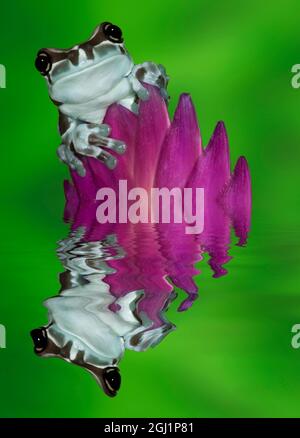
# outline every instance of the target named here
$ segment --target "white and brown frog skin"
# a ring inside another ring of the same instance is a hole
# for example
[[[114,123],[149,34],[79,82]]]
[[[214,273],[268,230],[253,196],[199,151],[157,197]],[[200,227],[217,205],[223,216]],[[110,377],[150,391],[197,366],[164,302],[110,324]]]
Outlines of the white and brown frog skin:
[[[110,127],[103,122],[107,110],[110,105],[117,103],[125,107],[134,113],[138,113],[139,101],[148,99],[149,93],[141,82],[157,86],[160,90],[163,97],[167,100],[168,96],[166,90],[168,79],[164,67],[151,62],[135,65],[123,44],[122,30],[117,26],[106,21],[98,26],[88,41],[68,49],[42,49],[38,52],[35,63],[36,68],[47,80],[50,98],[58,106],[59,114],[59,128],[62,140],[58,150],[59,158],[77,172],[80,176],[85,176],[85,169],[79,155],[93,157],[104,163],[108,168],[112,169],[117,165],[117,160],[108,150],[114,151],[119,154],[124,153],[126,148],[124,142],[110,138]]]
[[[60,276],[61,289],[60,294],[46,300],[44,304],[48,310],[48,324],[30,331],[34,346],[34,350],[37,355],[43,357],[56,357],[83,368],[92,374],[107,396],[116,397],[121,384],[121,375],[118,366],[126,350],[143,351],[160,343],[175,327],[164,315],[169,305],[175,297],[174,293],[169,295],[163,308],[157,308],[157,312],[161,315],[161,324],[153,326],[153,323],[146,314],[137,310],[138,301],[143,298],[145,292],[141,290],[132,291],[117,299],[110,292],[109,287],[105,280],[105,276],[114,272],[104,260],[124,258],[123,248],[119,247],[113,234],[108,236],[102,241],[88,242],[81,241],[85,232],[84,228],[79,228],[66,239],[61,241],[57,253],[59,258],[63,264],[65,270]],[[110,256],[106,255],[108,248],[114,248],[115,254]]]

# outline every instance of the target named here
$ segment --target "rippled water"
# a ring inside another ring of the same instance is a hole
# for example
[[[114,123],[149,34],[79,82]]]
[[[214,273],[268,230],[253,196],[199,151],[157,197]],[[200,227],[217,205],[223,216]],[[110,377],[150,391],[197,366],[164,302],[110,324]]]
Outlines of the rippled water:
[[[199,235],[185,234],[185,224],[113,224],[101,225],[95,220],[94,207],[90,211],[90,218],[85,205],[77,211],[77,221],[72,221],[70,235],[58,243],[57,255],[63,267],[63,272],[59,275],[61,287],[59,294],[46,300],[44,304],[48,310],[48,324],[31,332],[37,354],[46,357],[58,357],[84,368],[92,374],[107,395],[116,396],[120,386],[120,363],[127,349],[140,352],[159,345],[176,327],[168,317],[168,310],[172,303],[181,311],[189,310],[198,296],[198,287],[194,280],[200,272],[195,268],[196,262],[206,263],[205,257],[214,277],[219,278],[227,273],[226,265],[231,258],[229,254],[231,235],[231,229],[234,229],[239,246],[246,245],[250,216],[240,209],[236,215],[229,214],[228,210],[217,203],[213,203],[206,207],[206,226],[204,232]],[[185,291],[184,299],[176,300],[178,289]],[[86,224],[78,226],[78,221]]]

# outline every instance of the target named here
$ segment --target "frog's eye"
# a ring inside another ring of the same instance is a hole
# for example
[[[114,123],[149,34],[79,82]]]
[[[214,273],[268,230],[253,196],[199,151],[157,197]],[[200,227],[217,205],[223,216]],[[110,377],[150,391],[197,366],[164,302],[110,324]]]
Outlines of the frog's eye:
[[[111,396],[115,396],[120,387],[121,383],[121,377],[119,371],[119,369],[115,367],[109,367],[104,369],[103,378],[106,388]]]
[[[122,33],[121,29],[117,26],[113,24],[109,23],[105,23],[103,27],[103,32],[107,39],[115,43],[121,43],[123,42]]]
[[[40,353],[44,351],[46,349],[48,342],[47,333],[45,328],[43,327],[41,328],[35,329],[30,332],[30,334],[34,343],[34,350],[36,353]]]
[[[35,66],[40,73],[45,76],[49,73],[52,67],[52,63],[51,58],[49,54],[45,52],[39,52],[36,58],[35,62]]]

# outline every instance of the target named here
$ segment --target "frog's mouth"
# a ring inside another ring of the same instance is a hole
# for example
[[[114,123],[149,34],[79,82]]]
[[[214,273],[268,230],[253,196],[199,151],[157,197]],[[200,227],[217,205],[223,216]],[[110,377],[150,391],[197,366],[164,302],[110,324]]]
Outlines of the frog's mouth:
[[[103,349],[103,351],[98,351],[93,345],[93,343],[84,341],[78,333],[72,333],[59,326],[53,320],[44,330],[46,334],[47,342],[45,348],[40,351],[36,350],[36,352],[39,356],[50,357],[57,357],[73,363],[85,368],[87,364],[93,364],[93,366],[102,368],[113,365],[120,362],[124,352],[122,352],[119,357],[112,356]]]
[[[60,60],[54,64],[53,68],[49,74],[52,85],[62,79],[71,79],[93,68],[99,68],[104,63],[118,57],[123,56],[130,58],[126,51],[121,47],[115,45],[109,44],[99,46],[95,46],[93,49],[92,58],[88,58],[85,52],[81,49],[77,49],[78,55],[76,56],[77,62],[75,63],[69,55],[69,50],[66,54],[65,58]]]
[[[49,83],[49,93],[51,98],[55,101],[65,104],[77,105],[80,104],[87,104],[96,98],[103,97],[103,104],[106,104],[106,96],[120,84],[131,73],[133,66],[133,62],[130,58],[121,54],[116,54],[103,60],[96,62],[90,62],[83,65],[76,69],[69,70],[68,74],[62,74]],[[125,83],[123,82],[125,88]]]

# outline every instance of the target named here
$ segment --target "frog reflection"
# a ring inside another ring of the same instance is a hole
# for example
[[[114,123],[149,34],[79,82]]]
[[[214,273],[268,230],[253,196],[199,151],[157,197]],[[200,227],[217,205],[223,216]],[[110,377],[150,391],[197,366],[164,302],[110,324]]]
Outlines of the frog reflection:
[[[108,284],[104,281],[106,276],[113,272],[105,261],[124,257],[122,250],[114,241],[114,236],[109,236],[101,241],[89,242],[80,242],[84,231],[80,229],[66,240],[61,242],[58,254],[66,270],[60,276],[61,290],[58,296],[46,300],[45,305],[48,309],[49,319],[48,325],[31,331],[35,351],[37,355],[47,357],[58,357],[84,368],[92,374],[107,395],[114,397],[121,386],[121,377],[118,365],[124,354],[126,348],[138,351],[142,351],[159,343],[175,326],[165,319],[163,314],[174,297],[173,293],[168,291],[164,300],[156,300],[157,307],[153,310],[153,299],[151,311],[158,315],[159,322],[151,320],[145,310],[138,312],[138,304],[143,298],[146,293],[142,290],[136,290],[117,298],[110,293]]]

